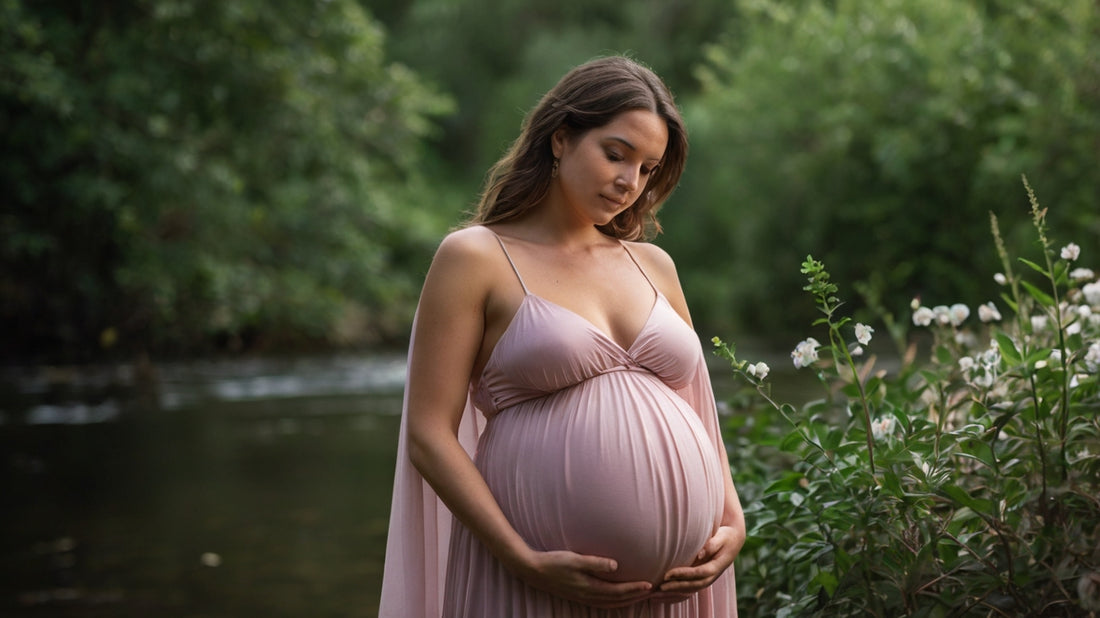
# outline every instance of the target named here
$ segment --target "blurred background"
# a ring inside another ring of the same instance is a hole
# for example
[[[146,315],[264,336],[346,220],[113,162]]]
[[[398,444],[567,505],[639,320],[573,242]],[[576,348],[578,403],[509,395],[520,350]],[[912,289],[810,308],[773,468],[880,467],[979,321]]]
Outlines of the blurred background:
[[[421,280],[437,243],[473,206],[486,170],[516,135],[525,112],[568,68],[598,55],[625,52],[655,69],[675,91],[693,147],[681,186],[662,210],[660,245],[675,257],[701,338],[718,335],[777,363],[805,333],[815,311],[801,291],[800,261],[809,253],[822,260],[863,322],[908,321],[909,302],[918,295],[927,305],[1000,301],[991,273],[1002,270],[989,225],[993,213],[1012,252],[1037,259],[1023,174],[1048,212],[1053,244],[1078,243],[1088,263],[1100,247],[1100,6],[1093,0],[639,0],[493,0],[141,0],[130,2],[0,0],[0,615],[26,616],[375,616],[407,336]]]

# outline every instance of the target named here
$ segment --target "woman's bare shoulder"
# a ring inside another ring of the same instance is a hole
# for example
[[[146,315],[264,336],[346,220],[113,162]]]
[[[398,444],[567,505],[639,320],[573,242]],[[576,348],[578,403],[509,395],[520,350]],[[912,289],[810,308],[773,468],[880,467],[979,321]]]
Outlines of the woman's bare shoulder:
[[[449,253],[470,254],[476,255],[489,252],[487,250],[497,246],[494,233],[484,226],[478,225],[473,225],[451,231],[441,241],[438,251],[445,251]]]
[[[482,226],[471,226],[452,231],[443,238],[438,247],[433,262],[433,268],[438,268],[468,270],[471,275],[476,274],[476,270],[497,263],[500,259],[500,249],[495,236],[489,229]]]
[[[662,292],[676,310],[690,326],[690,315],[673,258],[661,247],[647,242],[630,242],[629,246],[654,285]]]
[[[450,232],[442,239],[436,251],[425,282],[426,289],[444,288],[449,294],[472,295],[484,299],[496,285],[508,275],[508,265],[495,234],[484,226],[470,226]]]
[[[652,243],[631,241],[627,243],[632,252],[642,261],[643,265],[652,276],[656,276],[668,280],[678,281],[675,263],[672,257],[662,248]]]

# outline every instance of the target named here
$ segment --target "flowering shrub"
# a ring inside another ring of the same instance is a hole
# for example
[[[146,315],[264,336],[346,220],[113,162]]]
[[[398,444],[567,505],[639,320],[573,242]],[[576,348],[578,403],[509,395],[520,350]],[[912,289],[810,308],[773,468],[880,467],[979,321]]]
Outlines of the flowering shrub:
[[[1100,608],[1100,283],[1089,269],[1076,266],[1082,250],[1072,242],[1056,251],[1048,239],[1044,215],[1028,186],[1041,260],[1018,259],[1019,274],[1005,252],[995,216],[991,226],[1004,271],[995,276],[1005,293],[978,308],[976,322],[965,305],[912,306],[913,339],[888,313],[881,316],[899,347],[900,364],[889,369],[879,368],[875,355],[862,355],[875,330],[839,314],[842,304],[823,264],[808,256],[801,268],[822,317],[813,324],[824,332],[825,344],[808,337],[791,352],[794,367],[815,372],[827,396],[799,407],[776,401],[759,365],[736,359],[734,348],[715,337],[716,350],[768,405],[734,419],[731,461],[750,527],[749,539],[737,565],[743,614],[766,616],[1084,616]],[[786,420],[778,428],[770,409]]]

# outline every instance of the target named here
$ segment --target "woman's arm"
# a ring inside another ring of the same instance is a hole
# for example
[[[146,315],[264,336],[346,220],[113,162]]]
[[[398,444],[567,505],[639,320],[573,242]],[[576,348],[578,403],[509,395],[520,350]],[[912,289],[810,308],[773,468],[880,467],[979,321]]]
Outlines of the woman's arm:
[[[407,418],[409,458],[415,467],[453,513],[509,570],[532,585],[558,595],[592,605],[609,606],[628,604],[649,593],[651,585],[644,582],[612,583],[597,576],[615,571],[614,560],[566,552],[538,552],[531,549],[508,521],[479,472],[457,439],[458,426],[466,401],[471,374],[480,357],[488,354],[482,349],[487,315],[492,315],[494,292],[514,276],[495,241],[485,229],[470,228],[451,234],[441,243],[427,276],[419,304],[414,346],[410,353]]]

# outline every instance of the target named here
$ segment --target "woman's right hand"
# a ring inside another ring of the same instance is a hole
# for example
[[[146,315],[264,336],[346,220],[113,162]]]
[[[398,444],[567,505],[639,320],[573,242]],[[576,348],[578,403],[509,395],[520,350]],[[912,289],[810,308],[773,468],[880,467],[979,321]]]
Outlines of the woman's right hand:
[[[611,581],[604,578],[617,570],[617,563],[611,558],[583,555],[568,550],[539,552],[534,550],[524,561],[517,574],[529,584],[537,588],[566,599],[599,608],[607,609],[626,606],[638,602],[651,595],[653,590],[652,584],[644,581],[624,582]]]

